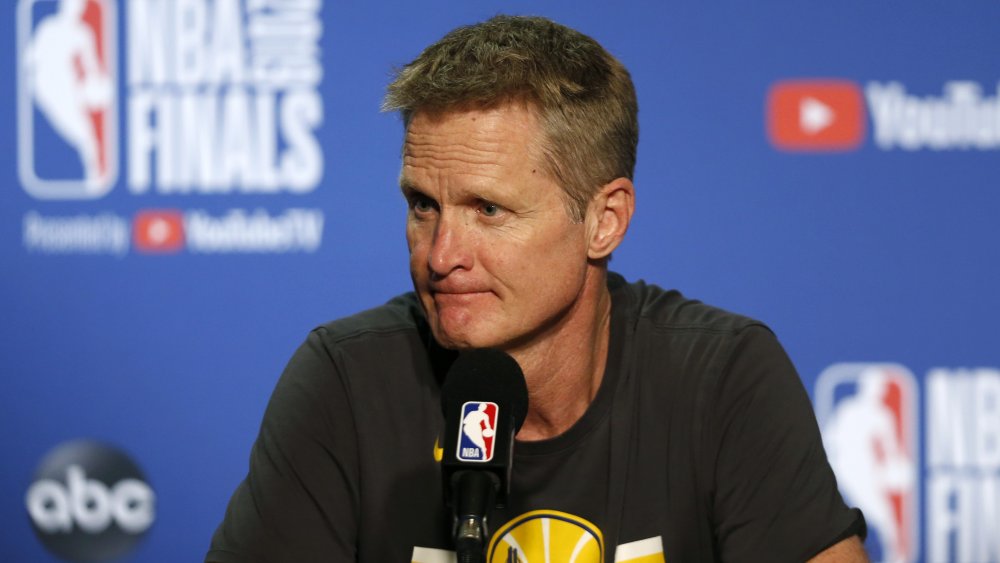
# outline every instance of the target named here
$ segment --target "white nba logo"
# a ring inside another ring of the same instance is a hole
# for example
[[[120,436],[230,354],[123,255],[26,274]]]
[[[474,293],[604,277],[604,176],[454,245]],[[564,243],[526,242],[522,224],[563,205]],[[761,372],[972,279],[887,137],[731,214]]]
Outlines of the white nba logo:
[[[116,34],[114,6],[107,0],[20,0],[17,10],[18,40],[18,95],[19,173],[22,184],[28,193],[39,199],[92,199],[104,196],[111,190],[117,178]]]
[[[861,509],[865,516],[870,531],[866,544],[873,561],[898,563],[914,561],[918,553],[917,528],[917,467],[919,459],[916,437],[915,414],[917,399],[914,378],[905,367],[894,364],[863,364],[844,363],[831,365],[819,375],[816,386],[816,412],[827,454],[846,502]]]

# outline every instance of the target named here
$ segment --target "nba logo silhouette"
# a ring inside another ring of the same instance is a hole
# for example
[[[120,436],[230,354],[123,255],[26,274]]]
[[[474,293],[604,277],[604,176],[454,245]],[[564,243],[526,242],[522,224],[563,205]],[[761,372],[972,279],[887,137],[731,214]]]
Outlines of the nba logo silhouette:
[[[915,561],[918,553],[917,522],[917,465],[919,458],[916,439],[915,412],[917,393],[913,375],[904,367],[894,364],[845,364],[833,364],[818,377],[816,387],[816,411],[828,457],[846,502],[861,509],[867,521],[869,533],[866,546],[872,561],[895,562]]]
[[[23,186],[30,195],[42,199],[92,199],[104,196],[111,190],[117,178],[116,32],[114,6],[109,0],[20,0],[17,8],[18,44],[18,118],[19,174]]]
[[[497,404],[492,402],[482,402],[475,401],[464,403],[462,407],[462,422],[459,430],[458,443],[456,450],[456,456],[459,461],[476,462],[487,462],[492,460],[494,439],[498,409]]]

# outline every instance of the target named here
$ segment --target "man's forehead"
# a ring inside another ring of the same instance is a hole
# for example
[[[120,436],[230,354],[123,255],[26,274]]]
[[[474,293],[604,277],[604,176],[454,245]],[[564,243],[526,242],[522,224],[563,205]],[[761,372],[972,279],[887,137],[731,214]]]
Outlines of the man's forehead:
[[[425,119],[435,120],[444,118],[451,114],[513,110],[520,110],[538,117],[541,113],[541,105],[529,94],[510,93],[500,95],[488,100],[468,100],[442,105],[428,105],[416,107],[410,111],[407,123],[411,122],[418,114]]]
[[[469,106],[461,106],[443,110],[426,110],[415,112],[406,129],[407,142],[413,134],[429,132],[442,133],[457,130],[464,134],[471,132],[496,132],[506,134],[518,134],[522,136],[533,137],[541,133],[536,112],[527,107],[518,105],[498,105],[489,107]]]
[[[539,164],[540,131],[535,117],[524,108],[516,107],[495,107],[491,108],[464,108],[447,112],[422,113],[415,115],[408,128],[403,148],[403,172],[405,176],[408,167],[432,170],[479,170],[485,173],[491,168],[520,168]]]
[[[544,133],[537,105],[522,97],[509,97],[489,104],[475,103],[464,103],[441,108],[434,107],[417,109],[409,118],[405,132],[404,147],[410,141],[414,132],[426,132],[445,133],[449,131],[456,131],[461,135],[467,135],[471,133],[500,133],[512,138],[516,137],[522,145],[526,140],[532,147],[544,145]]]

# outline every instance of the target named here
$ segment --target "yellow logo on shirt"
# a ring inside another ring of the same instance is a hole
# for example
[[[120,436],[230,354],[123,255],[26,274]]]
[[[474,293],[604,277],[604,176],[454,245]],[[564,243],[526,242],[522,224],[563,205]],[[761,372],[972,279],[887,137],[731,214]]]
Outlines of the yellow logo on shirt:
[[[439,440],[436,436],[433,451],[433,455],[435,462],[440,462],[443,458],[443,454],[444,450],[439,444]]]
[[[550,510],[537,510],[523,514],[508,522],[493,534],[485,559],[490,563],[559,562],[575,563],[604,563],[604,541],[600,529],[585,519],[566,513]]]
[[[594,538],[599,542],[601,537],[599,530],[584,519],[554,511],[538,511],[525,514],[515,520],[521,524],[507,524],[498,531],[490,545],[491,563],[589,563],[600,560],[600,553],[593,550]],[[614,563],[665,563],[661,535],[618,545],[615,551]],[[414,546],[410,563],[456,563],[457,559],[455,551]],[[578,527],[557,525],[555,543],[565,544],[567,539],[574,546],[572,550],[560,549],[558,545],[553,545],[553,533],[552,518],[561,518],[578,523]],[[544,533],[543,518],[548,518],[548,534]],[[524,546],[534,550],[529,553],[518,548]],[[589,534],[588,528],[597,531],[596,535]],[[525,521],[533,522],[528,526],[524,526]],[[532,521],[528,516],[537,516]],[[567,558],[557,558],[568,554]],[[540,553],[541,559],[535,558]]]

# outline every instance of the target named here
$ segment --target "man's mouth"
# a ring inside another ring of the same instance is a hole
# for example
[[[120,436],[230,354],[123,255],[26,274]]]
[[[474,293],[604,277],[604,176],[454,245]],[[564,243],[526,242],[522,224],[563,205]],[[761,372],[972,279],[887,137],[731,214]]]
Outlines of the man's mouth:
[[[442,298],[447,299],[460,299],[471,298],[484,295],[491,293],[487,291],[436,291],[432,290],[431,292],[432,296],[436,299]]]
[[[490,291],[470,288],[453,288],[437,289],[431,288],[431,295],[437,305],[462,305],[469,304],[477,300],[490,294]]]

